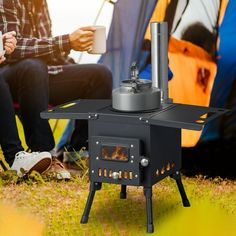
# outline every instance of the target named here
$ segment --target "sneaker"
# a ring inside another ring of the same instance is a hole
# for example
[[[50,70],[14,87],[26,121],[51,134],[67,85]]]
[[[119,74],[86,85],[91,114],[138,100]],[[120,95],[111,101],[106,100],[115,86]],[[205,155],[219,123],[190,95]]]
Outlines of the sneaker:
[[[43,173],[48,177],[53,178],[54,178],[58,180],[64,180],[62,179],[66,180],[67,178],[67,180],[71,178],[70,172],[66,170],[66,168],[64,166],[57,158],[53,157],[52,159],[52,163],[49,169]]]
[[[29,173],[34,170],[40,173],[42,173],[47,170],[50,166],[52,161],[51,154],[48,152],[34,152],[30,153],[23,151],[21,151],[17,153],[16,152],[15,159],[12,166],[11,167],[12,170],[16,170],[19,177],[21,177],[26,174]]]

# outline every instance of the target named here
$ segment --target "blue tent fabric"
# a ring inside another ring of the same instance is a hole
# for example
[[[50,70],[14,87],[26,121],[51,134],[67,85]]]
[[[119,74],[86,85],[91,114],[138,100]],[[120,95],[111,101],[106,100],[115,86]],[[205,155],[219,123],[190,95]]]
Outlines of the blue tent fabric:
[[[101,57],[99,62],[105,65],[112,71],[113,77],[113,87],[115,88],[119,86],[121,81],[129,78],[130,72],[130,67],[133,61],[137,61],[138,63],[138,58],[140,58],[142,45],[145,33],[151,17],[156,5],[157,0],[119,0],[115,5],[111,26],[107,41],[107,53]]]
[[[151,80],[152,78],[151,79],[152,72],[152,68],[151,64],[148,64],[144,69],[144,71],[143,69],[139,75],[140,78],[142,79]]]
[[[140,78],[143,79],[151,80],[152,78],[151,79],[152,73],[152,66],[153,65],[149,64],[144,68],[144,71],[143,69],[139,75]],[[172,71],[168,68],[168,80],[171,80],[173,76],[173,75]]]
[[[225,107],[226,102],[230,92],[233,83],[236,78],[236,28],[234,24],[236,21],[236,0],[229,0],[223,21],[219,29],[220,42],[218,54],[219,55],[219,59],[217,63],[217,74],[214,83],[210,102],[210,106],[215,107]],[[216,139],[220,137],[221,118],[213,121],[205,126],[201,137],[201,141]]]

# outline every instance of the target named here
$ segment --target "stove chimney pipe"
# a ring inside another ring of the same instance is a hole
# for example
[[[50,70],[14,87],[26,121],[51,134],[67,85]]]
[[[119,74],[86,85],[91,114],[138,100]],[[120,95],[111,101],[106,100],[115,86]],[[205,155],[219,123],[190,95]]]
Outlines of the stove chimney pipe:
[[[152,68],[152,86],[161,90],[161,102],[167,101],[169,99],[168,88],[168,26],[167,22],[152,22],[151,25],[151,42]]]

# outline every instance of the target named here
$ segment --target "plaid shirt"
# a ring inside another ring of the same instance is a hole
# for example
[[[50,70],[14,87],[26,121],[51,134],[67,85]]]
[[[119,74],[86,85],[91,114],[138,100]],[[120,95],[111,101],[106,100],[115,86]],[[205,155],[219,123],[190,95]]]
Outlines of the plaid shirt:
[[[4,33],[11,31],[16,31],[17,36],[17,46],[14,52],[7,57],[7,62],[11,63],[28,58],[41,58],[47,63],[50,74],[56,74],[63,71],[63,65],[70,64],[70,59],[68,56],[70,49],[69,35],[65,35],[54,37],[52,37],[51,28],[51,21],[46,0],[0,0],[0,30]],[[35,2],[37,1],[41,4],[40,9],[37,9]]]

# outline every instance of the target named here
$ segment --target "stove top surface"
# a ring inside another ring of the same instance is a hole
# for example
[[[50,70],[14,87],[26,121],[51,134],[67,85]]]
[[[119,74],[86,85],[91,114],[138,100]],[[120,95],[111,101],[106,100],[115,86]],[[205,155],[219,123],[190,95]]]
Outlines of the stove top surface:
[[[123,112],[114,110],[111,105],[111,100],[106,100],[80,99],[82,100],[77,100],[55,107],[49,110],[45,111],[41,113],[41,117],[47,119],[78,119],[97,120],[113,122],[130,123],[128,122],[137,123],[145,123],[148,125],[157,125],[177,128],[181,128],[195,130],[201,130],[204,125],[211,120],[229,111],[228,110],[222,109],[213,108],[189,105],[172,103],[166,104],[162,104],[162,107],[160,109],[148,111],[140,112]]]

